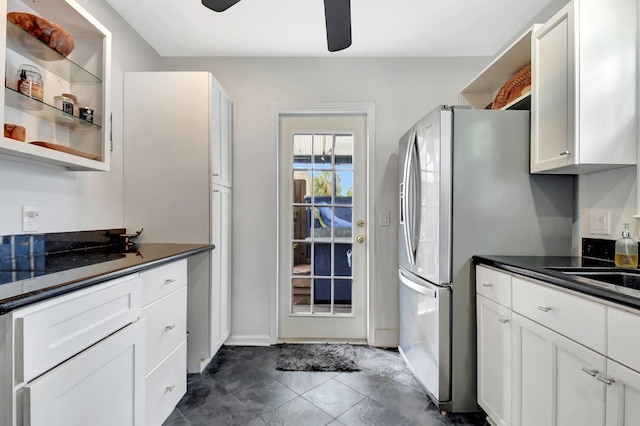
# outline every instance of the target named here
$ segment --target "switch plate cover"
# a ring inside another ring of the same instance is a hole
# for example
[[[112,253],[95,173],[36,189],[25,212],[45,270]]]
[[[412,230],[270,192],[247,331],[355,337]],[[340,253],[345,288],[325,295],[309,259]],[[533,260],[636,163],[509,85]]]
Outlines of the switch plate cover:
[[[610,212],[603,210],[593,210],[590,212],[589,231],[591,234],[610,235]]]
[[[32,206],[22,206],[22,232],[32,232],[37,231],[37,219],[39,215],[39,212],[37,208]]]

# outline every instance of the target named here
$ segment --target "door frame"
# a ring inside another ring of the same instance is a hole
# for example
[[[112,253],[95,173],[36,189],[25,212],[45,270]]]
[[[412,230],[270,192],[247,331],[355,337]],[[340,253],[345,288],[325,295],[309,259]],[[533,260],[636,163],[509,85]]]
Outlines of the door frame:
[[[368,246],[366,257],[367,263],[365,280],[366,286],[366,319],[367,343],[371,340],[370,335],[371,313],[371,279],[373,278],[371,248],[375,246],[375,234],[373,230],[375,223],[371,222],[371,217],[375,218],[375,201],[371,194],[372,185],[375,181],[373,162],[375,158],[375,104],[371,102],[351,102],[347,103],[285,103],[272,105],[272,126],[277,148],[276,152],[277,172],[276,194],[277,198],[277,219],[281,215],[280,200],[281,195],[280,184],[280,178],[282,165],[280,160],[281,156],[279,123],[282,115],[364,115],[366,119],[366,162],[367,166],[366,175],[366,189],[368,193],[366,211],[366,222],[372,226],[366,226],[366,238]],[[270,292],[271,313],[270,318],[270,344],[277,344],[279,337],[279,292],[281,272],[280,267],[280,220],[278,219],[276,225],[276,245],[277,257],[276,276]]]

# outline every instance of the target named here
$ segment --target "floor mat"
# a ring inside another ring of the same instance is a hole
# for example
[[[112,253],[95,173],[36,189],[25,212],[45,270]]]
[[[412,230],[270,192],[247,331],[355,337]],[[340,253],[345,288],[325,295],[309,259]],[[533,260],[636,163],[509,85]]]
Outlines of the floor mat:
[[[280,346],[280,351],[276,366],[276,370],[295,371],[360,371],[357,354],[352,345],[344,344],[285,344]]]

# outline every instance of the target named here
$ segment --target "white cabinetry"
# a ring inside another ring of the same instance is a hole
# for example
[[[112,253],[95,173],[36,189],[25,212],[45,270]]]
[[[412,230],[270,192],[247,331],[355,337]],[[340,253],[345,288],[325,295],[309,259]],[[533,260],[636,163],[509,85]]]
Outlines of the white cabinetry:
[[[536,425],[608,425],[637,424],[640,415],[640,312],[604,302],[526,278],[502,272],[483,266],[476,266],[478,330],[478,402],[495,424],[521,426]],[[511,320],[509,330],[495,326],[502,321],[506,325],[507,318]],[[512,343],[510,347],[505,343],[509,338]],[[512,376],[510,383],[506,375]]]
[[[230,278],[230,231],[232,138],[232,106],[229,96],[209,72],[133,72],[124,74],[124,220],[128,227],[136,229],[144,227],[143,242],[213,243],[216,247],[209,255],[195,256],[189,262],[188,313],[188,370],[196,373],[203,369],[229,334]]]
[[[633,0],[573,0],[533,34],[532,71],[532,107],[531,172],[574,174],[636,164],[637,10],[637,2]]]
[[[145,359],[146,426],[161,425],[170,414],[186,391],[186,350],[187,286],[187,260],[181,260],[141,273],[143,296],[142,318],[145,318],[146,328],[145,341],[148,349]]]
[[[0,317],[1,342],[0,357],[4,364],[0,379],[0,425],[144,425],[144,325],[138,321],[140,313],[140,279],[137,273],[13,311]]]
[[[37,2],[26,0],[9,0],[3,3],[7,8],[0,7],[4,15],[8,12],[24,12],[34,14],[60,25],[74,37],[75,47],[68,57],[64,57],[48,47],[17,26],[3,19],[0,25],[2,47],[0,55],[0,66],[5,77],[5,89],[0,94],[4,122],[21,125],[26,128],[26,143],[4,137],[0,141],[0,158],[59,166],[72,170],[110,170],[110,71],[111,33],[76,2],[71,0],[52,0]],[[42,75],[44,93],[42,102],[30,98],[17,91],[18,69],[23,64],[36,66]],[[53,97],[68,93],[78,96],[79,107],[88,107],[94,110],[92,121],[85,120],[75,115],[64,112],[56,104]],[[28,143],[37,141],[52,144],[49,148]]]
[[[478,386],[478,403],[496,425],[506,426],[511,424],[511,342],[512,338],[511,323],[511,277],[507,274],[488,268],[479,266],[476,270],[477,294],[477,364]]]

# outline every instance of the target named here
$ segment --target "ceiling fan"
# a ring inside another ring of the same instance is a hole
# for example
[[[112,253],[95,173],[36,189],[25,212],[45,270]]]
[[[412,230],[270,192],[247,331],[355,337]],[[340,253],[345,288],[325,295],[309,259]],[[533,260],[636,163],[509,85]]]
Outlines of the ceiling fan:
[[[350,0],[324,0],[325,18],[328,49],[331,52],[342,50],[350,46],[352,42],[351,37],[351,25]],[[202,0],[202,4],[208,8],[217,12],[222,12],[239,2],[241,0]]]

